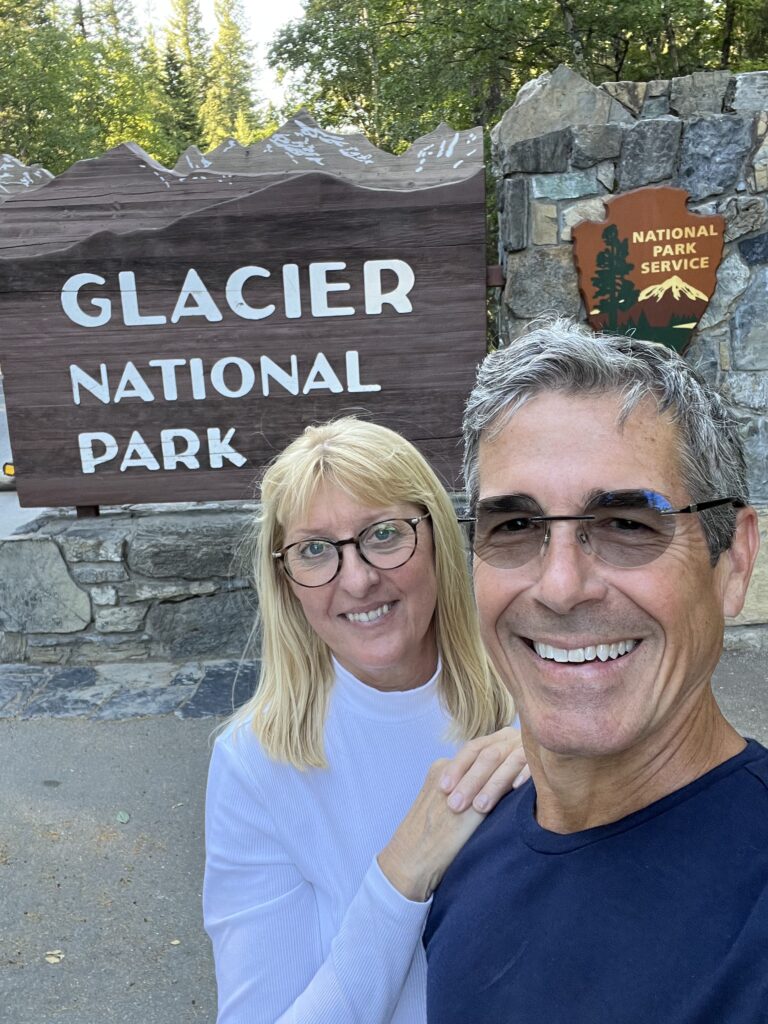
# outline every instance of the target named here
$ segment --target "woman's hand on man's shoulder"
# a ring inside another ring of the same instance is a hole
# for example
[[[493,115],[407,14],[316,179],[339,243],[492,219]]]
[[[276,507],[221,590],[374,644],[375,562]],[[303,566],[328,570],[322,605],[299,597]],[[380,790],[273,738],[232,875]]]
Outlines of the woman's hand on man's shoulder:
[[[486,814],[493,809],[502,797],[525,782],[530,776],[519,730],[509,726],[494,733],[467,742],[455,756],[445,764],[440,780],[440,788],[447,796],[448,807],[459,814],[471,806],[477,811]]]

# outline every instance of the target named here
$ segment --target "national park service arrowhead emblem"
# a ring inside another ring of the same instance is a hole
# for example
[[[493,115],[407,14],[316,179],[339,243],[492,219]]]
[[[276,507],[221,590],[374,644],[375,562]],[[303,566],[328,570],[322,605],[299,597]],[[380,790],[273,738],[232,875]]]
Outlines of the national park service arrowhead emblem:
[[[682,189],[667,187],[649,187],[632,191],[607,200],[608,215],[603,222],[584,221],[573,229],[574,253],[582,296],[590,325],[596,330],[624,334],[663,343],[681,353],[685,351],[716,287],[716,273],[722,256],[724,219],[717,215],[706,216],[692,213],[686,207],[688,193]]]

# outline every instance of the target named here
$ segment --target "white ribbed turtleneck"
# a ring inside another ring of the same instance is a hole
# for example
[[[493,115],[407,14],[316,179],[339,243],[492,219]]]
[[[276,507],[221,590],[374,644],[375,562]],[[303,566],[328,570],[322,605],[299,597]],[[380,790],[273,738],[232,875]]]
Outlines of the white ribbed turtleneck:
[[[409,691],[384,692],[365,685],[334,661],[335,677],[326,721],[325,746],[329,768],[301,771],[266,757],[249,725],[226,731],[216,742],[210,768],[206,812],[205,925],[213,943],[219,994],[219,1024],[350,1024],[364,1020],[368,1024],[424,1024],[426,964],[420,938],[430,904],[409,902],[391,886],[378,867],[374,856],[386,845],[420,789],[432,760],[454,755],[457,745],[446,737],[451,721],[438,703],[437,674],[425,684]]]

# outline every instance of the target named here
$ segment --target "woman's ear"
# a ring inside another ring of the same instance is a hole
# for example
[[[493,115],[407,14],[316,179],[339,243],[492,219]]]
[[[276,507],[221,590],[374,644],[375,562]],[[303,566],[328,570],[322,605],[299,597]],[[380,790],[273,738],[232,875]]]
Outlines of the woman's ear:
[[[742,610],[760,545],[760,537],[758,517],[754,508],[750,506],[737,511],[736,529],[731,547],[721,555],[717,568],[724,572],[723,587],[723,612],[728,619],[738,615]]]

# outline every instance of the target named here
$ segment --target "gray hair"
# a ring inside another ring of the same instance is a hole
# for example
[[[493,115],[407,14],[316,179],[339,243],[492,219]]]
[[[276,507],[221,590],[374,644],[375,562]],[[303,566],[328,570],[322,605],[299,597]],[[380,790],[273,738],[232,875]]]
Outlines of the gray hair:
[[[463,424],[465,448],[464,471],[467,493],[472,508],[478,498],[478,459],[481,436],[493,437],[527,401],[548,390],[573,395],[617,393],[622,396],[620,420],[623,424],[635,408],[648,397],[655,401],[660,415],[668,413],[678,429],[678,449],[682,478],[692,502],[730,496],[748,502],[747,472],[742,443],[733,412],[722,397],[678,355],[666,346],[628,336],[595,334],[585,326],[564,318],[542,323],[501,350],[489,354],[479,368],[476,383],[467,402]],[[713,565],[732,544],[737,512],[731,505],[702,512],[701,518]]]

